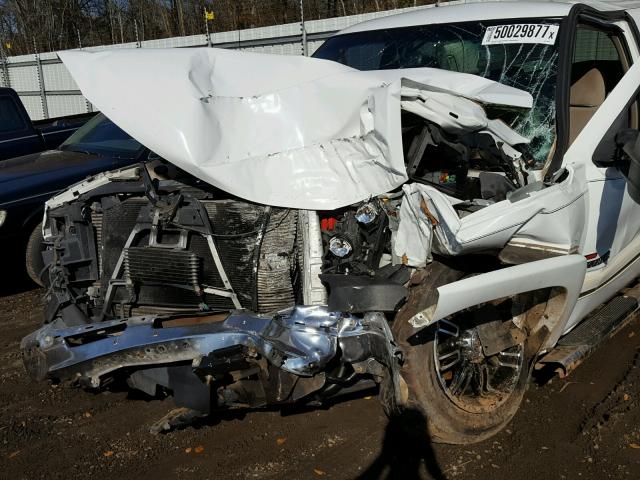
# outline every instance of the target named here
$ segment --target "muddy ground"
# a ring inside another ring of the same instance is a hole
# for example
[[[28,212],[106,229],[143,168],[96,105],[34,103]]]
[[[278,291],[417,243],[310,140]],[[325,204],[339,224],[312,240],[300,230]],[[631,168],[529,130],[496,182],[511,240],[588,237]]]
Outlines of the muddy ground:
[[[533,381],[516,418],[502,433],[484,443],[463,447],[434,445],[409,439],[388,422],[373,392],[365,393],[325,408],[235,413],[203,422],[194,427],[155,436],[148,433],[148,426],[172,409],[171,399],[155,400],[124,391],[93,394],[66,386],[31,382],[24,374],[18,349],[20,339],[39,325],[40,292],[11,284],[0,290],[0,478],[21,479],[63,479],[86,478],[119,480],[149,478],[329,479],[384,478],[529,479],[533,478],[568,479],[640,478],[640,323],[638,319],[605,344],[567,380],[554,379],[543,386]]]

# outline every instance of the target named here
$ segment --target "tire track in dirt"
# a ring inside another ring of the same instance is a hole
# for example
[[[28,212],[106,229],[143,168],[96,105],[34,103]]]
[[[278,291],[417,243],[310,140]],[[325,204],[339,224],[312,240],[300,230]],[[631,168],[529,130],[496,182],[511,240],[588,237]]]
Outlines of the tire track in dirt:
[[[611,392],[596,405],[591,410],[588,416],[586,416],[580,428],[580,434],[585,434],[597,436],[599,431],[614,424],[626,413],[638,407],[638,401],[637,397],[633,397],[627,392],[632,392],[640,379],[640,350],[637,350],[632,362],[629,366],[623,377],[615,386]]]

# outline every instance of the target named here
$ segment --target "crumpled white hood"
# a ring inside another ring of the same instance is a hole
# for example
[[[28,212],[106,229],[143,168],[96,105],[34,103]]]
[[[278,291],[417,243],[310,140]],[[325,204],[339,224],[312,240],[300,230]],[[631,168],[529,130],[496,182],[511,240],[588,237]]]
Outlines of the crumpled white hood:
[[[267,205],[316,210],[336,209],[395,189],[407,180],[403,154],[400,118],[402,108],[440,123],[445,130],[487,131],[509,144],[527,142],[505,126],[489,120],[476,102],[531,108],[531,94],[475,76],[432,69],[361,72],[333,62],[311,58],[234,52],[220,49],[201,48],[197,49],[145,49],[117,50],[92,53],[73,51],[59,54],[86,98],[125,131],[162,157],[195,176],[236,196]],[[458,117],[447,115],[450,108]]]

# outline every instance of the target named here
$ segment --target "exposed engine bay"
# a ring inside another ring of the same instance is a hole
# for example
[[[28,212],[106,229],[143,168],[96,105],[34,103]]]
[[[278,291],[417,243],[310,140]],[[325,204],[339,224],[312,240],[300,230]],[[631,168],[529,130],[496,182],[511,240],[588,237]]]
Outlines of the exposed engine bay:
[[[154,395],[159,388],[173,392],[177,404],[205,414],[218,407],[257,406],[301,400],[316,400],[383,382],[391,405],[401,401],[398,368],[402,358],[386,323],[407,298],[409,280],[416,270],[409,253],[399,254],[403,202],[407,204],[407,193],[400,189],[336,211],[306,211],[259,205],[233,197],[164,162],[155,162],[89,179],[49,204],[45,223],[47,300],[45,326],[22,341],[26,365],[33,377],[70,378],[95,389],[109,384],[109,380],[124,375],[130,386]],[[489,134],[451,135],[435,124],[405,112],[404,134],[408,172],[416,185],[429,186],[446,196],[461,219],[518,191],[526,176],[521,159],[508,157]],[[421,215],[434,228],[443,220],[437,210],[421,202]]]
[[[393,246],[401,221],[400,211],[405,194],[401,189],[334,211],[313,212],[260,205],[235,198],[162,161],[126,170],[95,190],[79,193],[73,203],[48,210],[45,228],[49,248],[44,252],[50,288],[47,321],[53,321],[69,302],[81,310],[76,321],[67,316],[65,320],[69,325],[149,314],[226,311],[243,308],[264,315],[300,304],[319,303],[310,301],[319,284],[310,271],[313,265],[329,292],[343,287],[345,277],[406,283],[412,264],[405,255],[395,255]],[[519,165],[522,161],[507,157],[489,134],[450,135],[434,124],[407,114],[410,125],[404,128],[408,170],[415,183],[432,187],[447,197],[460,218],[502,200],[520,187],[526,173]],[[433,225],[439,224],[438,212],[425,205],[423,213]],[[397,305],[392,308],[361,308],[353,306],[348,311],[394,310]]]

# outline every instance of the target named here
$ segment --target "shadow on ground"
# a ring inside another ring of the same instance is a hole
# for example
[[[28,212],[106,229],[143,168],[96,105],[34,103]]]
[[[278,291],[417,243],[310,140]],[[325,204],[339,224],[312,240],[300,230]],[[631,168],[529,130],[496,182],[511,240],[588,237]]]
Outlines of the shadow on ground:
[[[390,419],[387,425],[380,454],[374,461],[358,478],[363,480],[374,479],[408,479],[421,478],[421,468],[425,469],[429,476],[435,480],[442,480],[446,478],[438,463],[427,428],[426,417],[419,411],[414,409],[406,410]]]

